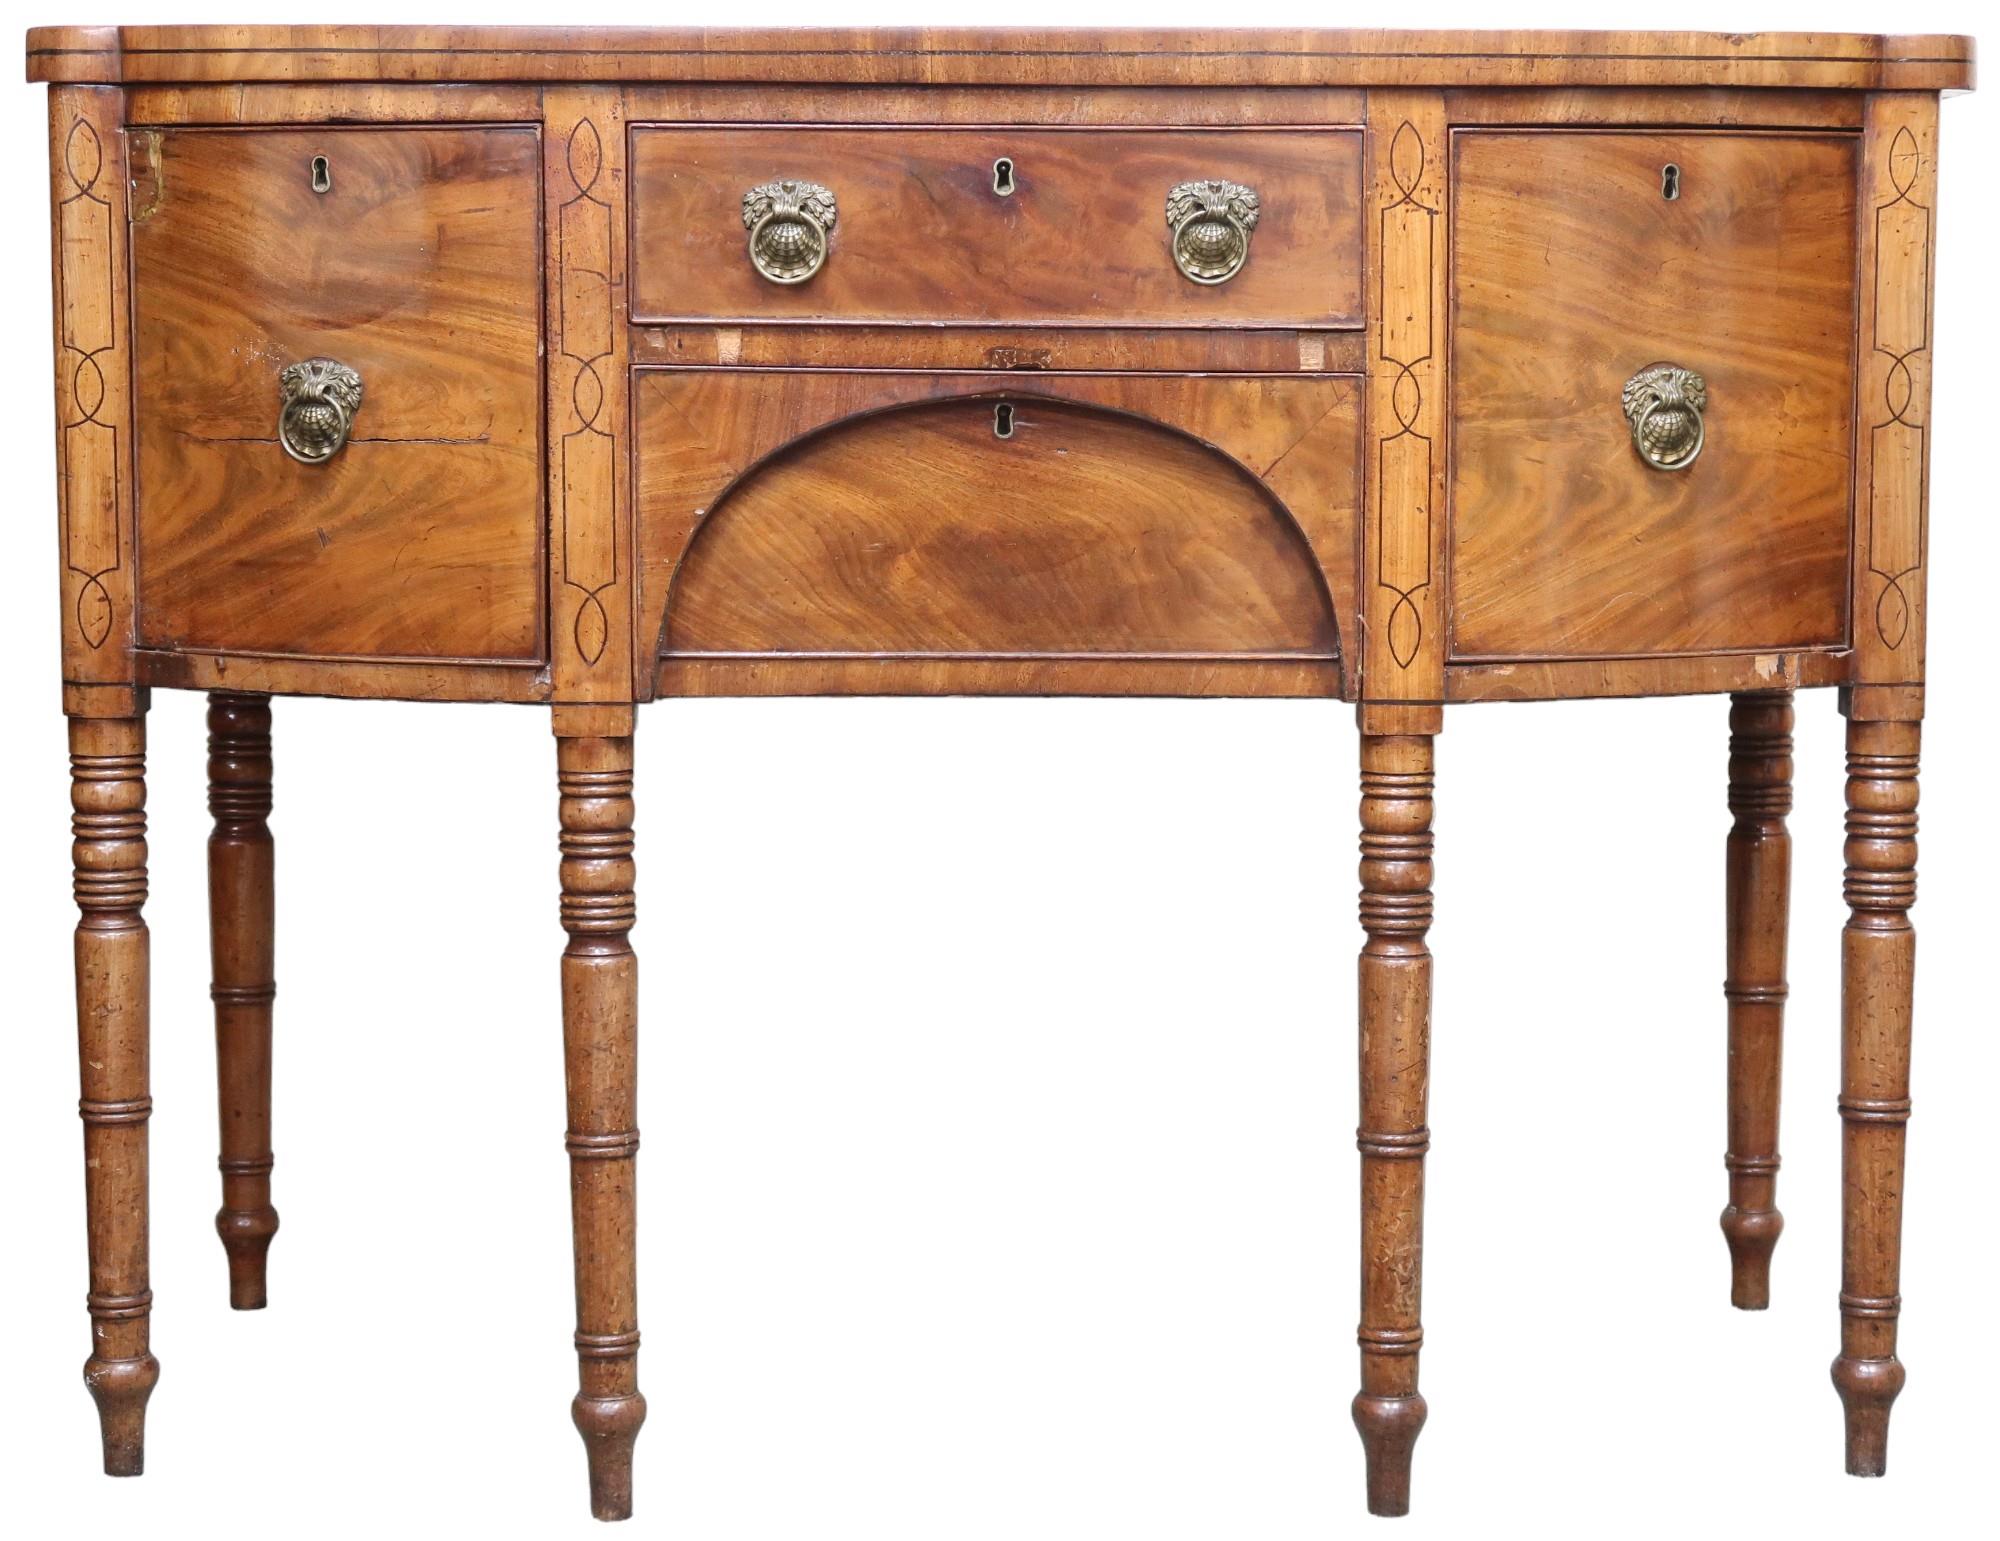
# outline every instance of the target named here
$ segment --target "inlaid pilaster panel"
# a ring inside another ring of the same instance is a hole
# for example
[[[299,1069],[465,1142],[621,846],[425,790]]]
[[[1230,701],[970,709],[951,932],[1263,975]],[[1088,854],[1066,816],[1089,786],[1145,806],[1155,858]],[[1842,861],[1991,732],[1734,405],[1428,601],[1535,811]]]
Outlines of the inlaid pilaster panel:
[[[551,658],[555,700],[580,702],[631,700],[633,644],[631,511],[622,468],[628,445],[625,134],[622,94],[615,88],[553,90],[545,95],[544,176],[547,241],[547,388],[550,527]]]
[[[130,348],[127,267],[126,184],[121,92],[107,87],[53,87],[49,93],[50,168],[54,251],[54,335],[63,671],[72,687],[129,682],[133,603]]]
[[[1925,599],[1938,102],[1934,95],[1872,95],[1866,103],[1860,212],[1860,364],[1857,395],[1855,600],[1853,621],[1856,679],[1868,683],[1916,683],[1924,679]]]
[[[1365,190],[1369,205],[1367,261],[1373,293],[1368,325],[1368,423],[1365,462],[1366,490],[1360,590],[1362,695],[1365,700],[1434,703],[1443,699],[1445,595],[1443,581],[1445,439],[1444,432],[1447,135],[1442,97],[1435,92],[1385,91],[1369,93]]]

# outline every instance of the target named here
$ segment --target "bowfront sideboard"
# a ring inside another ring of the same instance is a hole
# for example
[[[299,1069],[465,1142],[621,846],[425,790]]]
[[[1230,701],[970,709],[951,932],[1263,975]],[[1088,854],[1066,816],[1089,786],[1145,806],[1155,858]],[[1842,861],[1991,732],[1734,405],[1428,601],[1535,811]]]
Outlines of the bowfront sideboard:
[[[1850,1472],[1881,1474],[1893,1399],[1912,964],[1940,94],[1972,86],[1969,39],[1811,34],[516,30],[342,26],[50,28],[28,34],[28,77],[48,84],[63,690],[71,743],[92,1391],[109,1473],[136,1474],[158,1365],[149,1348],[145,708],[154,687],[210,692],[210,876],[225,1249],[232,1305],[262,1308],[272,1235],[272,697],[297,694],[541,705],[554,724],[580,1394],[594,1514],[625,1517],[642,1399],[635,1275],[634,709],[675,695],[1043,694],[1291,697],[1354,703],[1360,735],[1360,1428],[1372,1511],[1404,1513],[1417,1434],[1435,737],[1457,702],[1727,692],[1727,1240],[1736,1306],[1763,1308],[1775,1242],[1793,691],[1836,688],[1849,735],[1842,1075],[1844,1252],[1835,1368]]]

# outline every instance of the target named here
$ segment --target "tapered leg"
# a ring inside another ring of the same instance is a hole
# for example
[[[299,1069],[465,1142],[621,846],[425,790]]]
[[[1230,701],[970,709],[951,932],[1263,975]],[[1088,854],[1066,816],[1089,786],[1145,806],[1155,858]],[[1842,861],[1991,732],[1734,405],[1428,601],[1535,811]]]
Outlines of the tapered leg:
[[[1431,959],[1425,940],[1432,914],[1434,741],[1430,736],[1363,736],[1361,743],[1361,920],[1367,936],[1359,961],[1360,1121],[1357,1137],[1362,1167],[1361,1388],[1351,1408],[1366,1451],[1369,1511],[1386,1517],[1408,1513],[1412,1449],[1428,1412],[1418,1388],[1424,1161],[1429,1142],[1427,1118]]]
[[[1896,1354],[1905,1127],[1910,1114],[1909,1073],[1915,935],[1907,915],[1915,900],[1920,725],[1914,721],[1849,721],[1845,898],[1851,908],[1842,947],[1843,1270],[1841,1295],[1842,1349],[1831,1370],[1846,1413],[1846,1470],[1856,1476],[1884,1474],[1890,1409],[1906,1375]]]
[[[218,1074],[222,1203],[215,1222],[229,1261],[230,1303],[236,1310],[261,1309],[266,1305],[266,1255],[280,1220],[270,1201],[274,897],[272,839],[267,820],[272,806],[271,712],[268,696],[218,693],[209,696],[209,805],[214,824],[208,850],[211,943]]]
[[[1728,1053],[1727,1155],[1729,1202],[1720,1219],[1731,1257],[1731,1304],[1750,1311],[1768,1308],[1771,1257],[1784,1225],[1774,1197],[1780,1160],[1778,1141],[1791,855],[1786,819],[1791,807],[1793,695],[1788,691],[1734,695],[1731,705],[1728,802],[1736,818],[1728,839],[1726,889]]]
[[[572,1194],[580,1390],[572,1414],[587,1447],[593,1516],[602,1520],[625,1519],[632,1513],[632,1450],[647,1408],[638,1390],[635,1231],[637,962],[628,938],[634,922],[633,749],[631,737],[558,737],[562,916],[569,939],[562,962],[564,1033]]]
[[[93,1346],[84,1374],[100,1415],[105,1472],[119,1477],[143,1471],[144,1413],[160,1369],[149,1348],[150,1293],[148,1275],[149,938],[142,914],[147,889],[143,718],[70,719],[75,897],[80,913],[75,949],[90,1288]]]

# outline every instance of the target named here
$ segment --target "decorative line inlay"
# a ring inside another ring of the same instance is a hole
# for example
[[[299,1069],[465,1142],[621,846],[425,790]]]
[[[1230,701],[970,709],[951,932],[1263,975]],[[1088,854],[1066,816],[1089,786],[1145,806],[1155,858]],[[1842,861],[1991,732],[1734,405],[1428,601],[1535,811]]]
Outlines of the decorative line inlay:
[[[122,542],[118,516],[120,493],[120,448],[118,427],[98,416],[109,394],[102,356],[115,352],[116,278],[113,207],[96,189],[105,169],[103,144],[89,120],[78,117],[65,138],[61,165],[73,191],[59,202],[56,215],[60,250],[55,272],[59,334],[68,376],[60,432],[63,542],[66,569],[81,579],[72,614],[79,636],[93,652],[101,647],[112,631],[116,608],[104,578],[122,568]],[[105,294],[101,310],[87,301],[88,292],[101,283]]]
[[[1913,415],[1919,395],[1910,360],[1928,351],[1931,208],[1913,196],[1924,166],[1920,144],[1907,126],[1900,126],[1891,143],[1886,165],[1894,195],[1875,209],[1875,282],[1872,303],[1872,352],[1888,359],[1881,408],[1887,415],[1871,426],[1868,568],[1883,584],[1873,614],[1878,637],[1892,651],[1900,648],[1908,635],[1915,607],[1903,584],[1924,566],[1927,535],[1924,490],[1927,479],[1927,424]],[[1878,498],[1895,486],[1915,508],[1915,520],[1876,517]]]
[[[1428,155],[1420,132],[1406,119],[1392,137],[1387,166],[1397,196],[1380,210],[1378,274],[1381,360],[1396,371],[1387,399],[1395,428],[1378,441],[1378,493],[1375,583],[1396,597],[1385,624],[1389,651],[1399,668],[1409,669],[1423,642],[1423,618],[1415,597],[1431,583],[1432,438],[1418,427],[1425,406],[1419,369],[1434,359],[1434,283],[1437,209],[1418,197]],[[1420,561],[1411,541],[1390,539],[1391,517],[1412,529],[1420,517],[1424,537]],[[1392,292],[1405,297],[1421,289],[1422,308],[1391,303]]]
[[[608,406],[606,372],[614,351],[615,312],[610,271],[614,240],[612,204],[594,192],[605,168],[603,142],[592,119],[579,119],[565,144],[564,167],[576,193],[560,206],[555,225],[560,355],[576,367],[570,387],[570,408],[575,426],[563,433],[561,446],[562,582],[580,595],[570,631],[577,653],[586,665],[595,666],[604,655],[612,628],[602,595],[620,582],[617,540],[572,540],[576,525],[569,517],[570,495],[581,482],[593,495],[601,488],[610,499],[610,529],[617,528],[618,483],[616,435],[600,423]]]

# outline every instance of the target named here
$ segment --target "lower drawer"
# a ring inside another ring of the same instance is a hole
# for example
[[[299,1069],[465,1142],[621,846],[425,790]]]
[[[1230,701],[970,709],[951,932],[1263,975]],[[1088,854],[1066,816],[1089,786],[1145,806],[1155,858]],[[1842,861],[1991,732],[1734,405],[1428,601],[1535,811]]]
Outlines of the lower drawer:
[[[643,369],[635,387],[636,496],[644,613],[659,626],[666,688],[695,690],[728,674],[735,689],[896,690],[932,666],[980,665],[929,679],[971,691],[1017,688],[1144,693],[1209,668],[1221,694],[1338,694],[1359,496],[1359,381],[1345,376],[1116,376]]]

